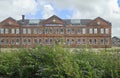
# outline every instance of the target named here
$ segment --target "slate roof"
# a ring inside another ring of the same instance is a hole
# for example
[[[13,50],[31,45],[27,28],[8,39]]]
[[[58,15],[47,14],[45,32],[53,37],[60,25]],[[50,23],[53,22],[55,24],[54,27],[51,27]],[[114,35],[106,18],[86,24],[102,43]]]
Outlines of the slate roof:
[[[112,37],[112,46],[116,46],[120,47],[120,38],[119,38],[115,36],[116,37]]]
[[[21,20],[15,20],[17,23],[23,26],[43,26],[43,23],[50,19],[51,18],[56,18],[64,22],[66,24],[64,25],[68,25],[81,26],[86,26],[90,24],[88,23],[90,23],[98,18],[99,19],[103,20],[105,22],[109,25],[111,26],[111,23],[99,17],[98,17],[95,19],[62,19],[55,15],[52,16],[47,19],[24,19],[24,22],[21,18]]]
[[[63,19],[63,21],[64,21],[66,25],[71,25],[69,24],[76,25],[86,25],[91,21],[93,20],[87,19]],[[34,23],[29,22],[32,20],[30,19],[26,19],[25,21],[24,19],[24,22],[21,20],[16,21],[21,25],[42,25],[45,20],[46,19],[32,19],[33,20],[39,21],[38,20],[40,21],[35,23],[33,22]],[[80,22],[77,23],[76,21],[75,23],[71,21],[73,20],[76,20]]]

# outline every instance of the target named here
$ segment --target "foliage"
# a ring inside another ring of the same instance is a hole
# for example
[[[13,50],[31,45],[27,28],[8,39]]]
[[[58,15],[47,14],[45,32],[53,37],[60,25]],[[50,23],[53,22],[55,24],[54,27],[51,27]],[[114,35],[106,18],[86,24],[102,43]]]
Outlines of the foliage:
[[[75,49],[71,51],[71,49],[67,48],[62,48],[61,46],[57,45],[53,46],[38,46],[37,48],[31,49],[20,49],[15,51],[9,52],[1,52],[0,55],[0,77],[17,78],[120,78],[120,50],[101,50],[95,51],[90,48]],[[113,51],[115,52],[112,52]]]

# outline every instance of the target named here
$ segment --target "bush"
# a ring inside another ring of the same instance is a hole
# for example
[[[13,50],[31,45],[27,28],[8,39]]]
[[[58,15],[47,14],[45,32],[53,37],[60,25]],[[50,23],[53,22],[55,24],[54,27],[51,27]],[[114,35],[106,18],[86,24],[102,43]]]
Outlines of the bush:
[[[107,51],[106,53],[104,50],[100,50],[99,52],[94,52],[94,50],[90,49],[86,49],[86,48],[78,50],[76,49],[72,51],[68,48],[63,48],[60,46],[56,45],[54,46],[38,46],[37,48],[31,49],[21,49],[17,51],[11,52],[4,52],[0,53],[0,75],[1,77],[16,78],[119,78],[120,76],[120,58],[117,50],[117,52],[115,52],[111,53]]]

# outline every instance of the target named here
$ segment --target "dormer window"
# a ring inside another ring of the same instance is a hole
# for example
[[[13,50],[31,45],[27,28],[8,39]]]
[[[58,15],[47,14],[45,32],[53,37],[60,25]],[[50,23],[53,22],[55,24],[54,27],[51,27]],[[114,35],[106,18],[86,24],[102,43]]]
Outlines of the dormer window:
[[[97,25],[100,25],[100,22],[98,20]]]

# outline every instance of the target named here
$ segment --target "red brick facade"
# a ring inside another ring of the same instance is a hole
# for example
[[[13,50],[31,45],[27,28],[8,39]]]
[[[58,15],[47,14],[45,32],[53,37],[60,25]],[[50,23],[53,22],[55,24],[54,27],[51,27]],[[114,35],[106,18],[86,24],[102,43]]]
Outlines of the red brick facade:
[[[64,42],[65,45],[66,43],[66,46],[76,47],[86,45],[88,45],[92,47],[98,48],[111,47],[111,23],[99,17],[93,20],[89,19],[61,19],[58,17],[54,15],[53,16],[45,20],[45,19],[25,19],[23,15],[22,17],[22,20],[16,20],[10,17],[6,19],[0,23],[0,47],[34,47],[38,44],[45,45],[53,45],[55,41]]]

